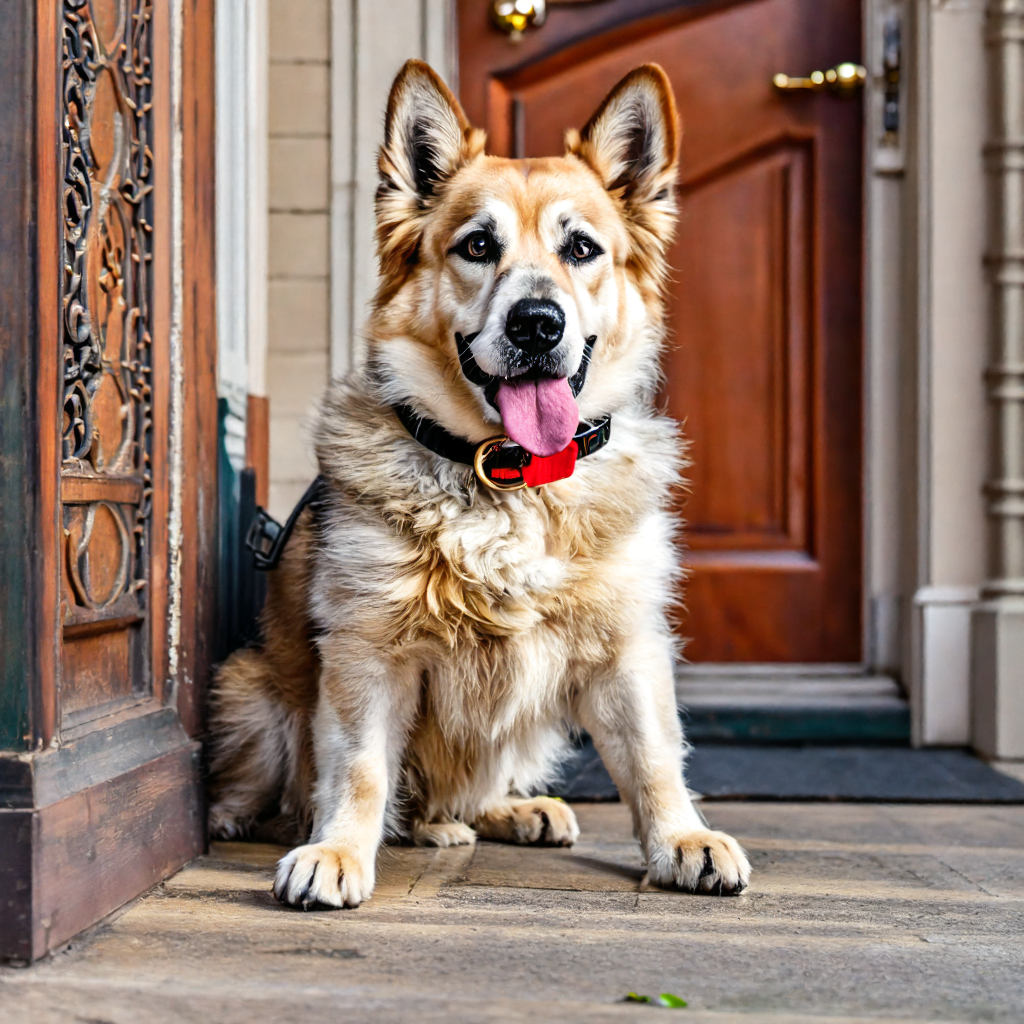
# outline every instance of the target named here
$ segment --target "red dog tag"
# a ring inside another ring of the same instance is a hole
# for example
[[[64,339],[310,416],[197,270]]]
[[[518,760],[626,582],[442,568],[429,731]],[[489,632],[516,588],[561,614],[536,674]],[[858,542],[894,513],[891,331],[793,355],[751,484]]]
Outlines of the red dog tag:
[[[528,464],[524,465],[522,469],[522,475],[527,486],[535,487],[569,477],[573,474],[578,453],[577,445],[574,439],[563,451],[547,457],[532,456]]]

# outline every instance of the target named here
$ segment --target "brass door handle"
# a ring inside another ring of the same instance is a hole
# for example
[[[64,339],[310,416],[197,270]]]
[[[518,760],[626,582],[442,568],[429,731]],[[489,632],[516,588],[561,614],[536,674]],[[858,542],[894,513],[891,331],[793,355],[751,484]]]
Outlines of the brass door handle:
[[[826,71],[814,71],[807,77],[791,77],[783,73],[774,74],[772,81],[776,89],[783,91],[812,90],[812,91],[827,90],[843,94],[849,94],[863,87],[867,76],[866,67],[850,62],[843,62]]]

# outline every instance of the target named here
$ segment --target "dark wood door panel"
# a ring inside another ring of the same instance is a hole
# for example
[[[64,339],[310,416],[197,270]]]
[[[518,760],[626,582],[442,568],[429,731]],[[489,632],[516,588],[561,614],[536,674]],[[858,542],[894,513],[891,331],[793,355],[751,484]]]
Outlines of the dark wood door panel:
[[[666,392],[668,412],[683,423],[692,443],[691,493],[686,508],[688,546],[693,550],[799,550],[812,558],[809,503],[810,373],[810,303],[812,239],[809,224],[814,141],[785,140],[719,168],[683,188],[681,234],[669,257],[679,283],[670,291],[669,310],[675,336],[663,363],[671,385]]]
[[[694,661],[858,661],[861,656],[861,102],[828,94],[781,94],[771,86],[774,73],[804,74],[860,57],[860,4],[855,0],[779,0],[647,6],[583,5],[573,32],[571,10],[561,10],[556,33],[544,40],[547,26],[527,35],[519,51],[481,23],[487,4],[465,0],[460,6],[460,83],[468,114],[488,129],[491,151],[518,157],[560,152],[565,129],[583,124],[615,81],[640,62],[660,62],[672,80],[683,122],[679,235],[669,257],[674,272],[667,296],[671,334],[665,357],[664,405],[684,426],[692,445],[691,494],[685,506],[688,578],[682,633],[691,639],[686,654]]]
[[[66,728],[107,715],[126,701],[144,694],[139,678],[138,637],[132,627],[111,630],[108,626],[99,633],[66,639],[63,647],[62,674],[70,683],[61,694],[62,725]]]

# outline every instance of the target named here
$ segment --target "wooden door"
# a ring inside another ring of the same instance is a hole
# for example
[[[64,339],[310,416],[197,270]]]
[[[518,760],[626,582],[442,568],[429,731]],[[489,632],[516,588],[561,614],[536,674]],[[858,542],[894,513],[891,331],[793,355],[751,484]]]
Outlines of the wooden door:
[[[486,0],[462,0],[459,9],[460,94],[470,120],[487,128],[492,152],[515,157],[560,153],[564,129],[582,126],[610,87],[637,63],[658,61],[671,77],[683,123],[679,237],[671,252],[670,345],[664,360],[664,404],[692,441],[691,493],[685,504],[688,579],[682,628],[689,660],[720,662],[858,662],[861,657],[861,408],[862,110],[860,100],[823,93],[781,93],[772,86],[773,74],[803,75],[860,58],[860,0],[748,0],[741,2],[629,0],[551,5],[546,23],[513,43],[489,23]]]
[[[5,98],[0,119],[0,260],[3,264],[0,331],[4,388],[3,529],[0,533],[0,662],[4,673],[0,715],[0,958],[33,959],[102,917],[201,851],[204,840],[197,734],[213,629],[216,518],[216,415],[213,255],[213,6],[205,0],[185,4],[181,15],[171,0],[40,0],[12,6],[0,37],[0,77]],[[176,37],[181,47],[177,98],[174,79]]]

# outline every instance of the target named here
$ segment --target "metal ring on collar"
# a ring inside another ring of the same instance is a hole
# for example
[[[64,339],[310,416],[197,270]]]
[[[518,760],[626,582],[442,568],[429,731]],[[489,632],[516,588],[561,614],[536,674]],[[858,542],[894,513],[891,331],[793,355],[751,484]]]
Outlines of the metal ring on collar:
[[[473,468],[479,480],[490,489],[498,491],[513,491],[521,489],[527,486],[520,469],[518,479],[506,483],[492,478],[488,473],[485,465],[487,459],[498,451],[509,439],[504,434],[485,440],[478,446],[474,457]]]

